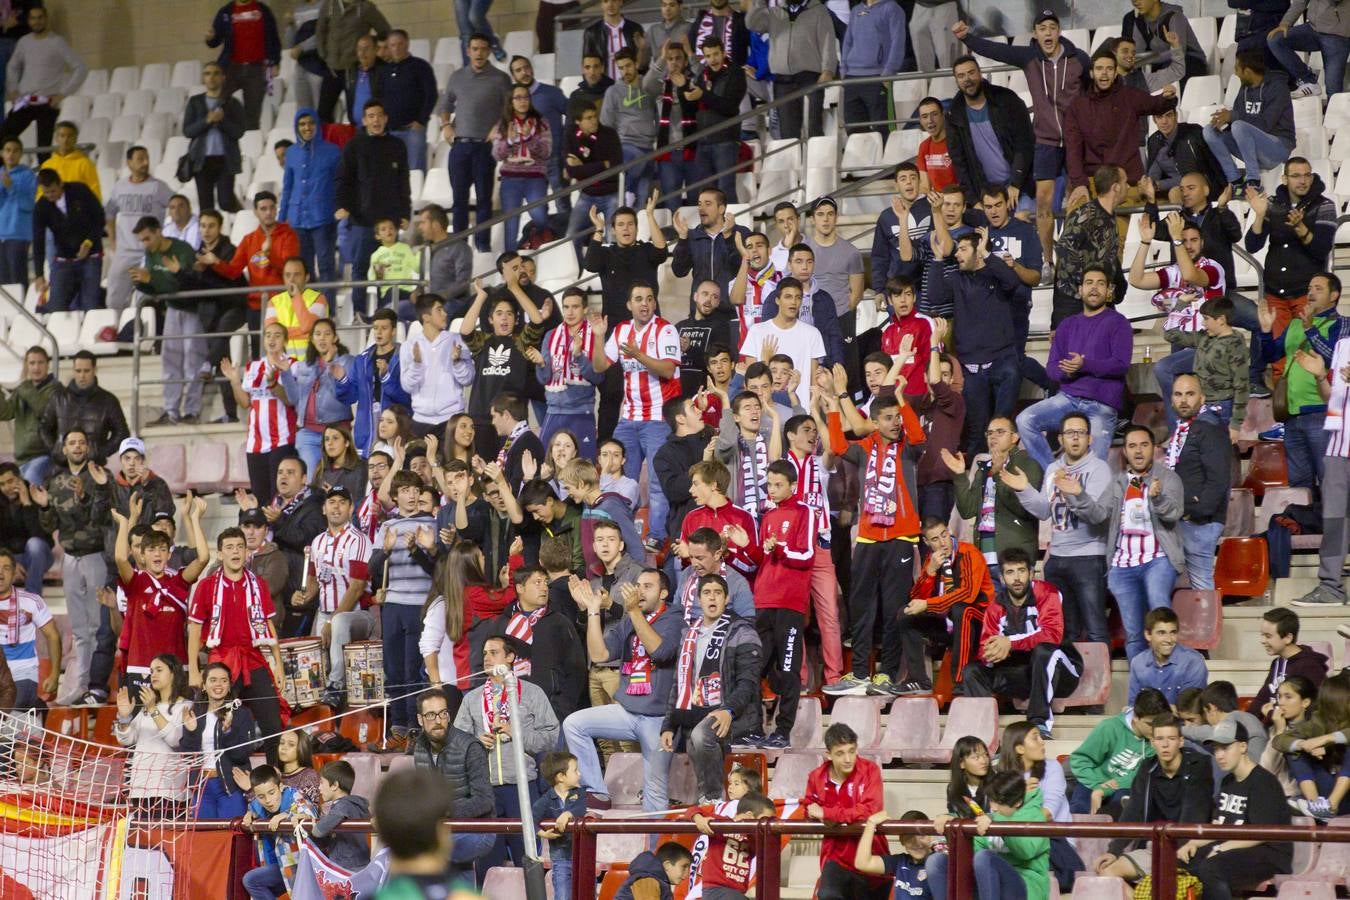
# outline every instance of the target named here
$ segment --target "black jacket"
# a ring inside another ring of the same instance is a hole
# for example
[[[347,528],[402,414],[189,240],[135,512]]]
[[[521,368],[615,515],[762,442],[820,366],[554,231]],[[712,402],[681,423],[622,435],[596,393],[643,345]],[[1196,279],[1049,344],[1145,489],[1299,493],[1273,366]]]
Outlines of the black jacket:
[[[1137,772],[1131,785],[1127,801],[1118,822],[1153,822],[1162,820],[1179,823],[1202,824],[1211,822],[1214,791],[1212,759],[1203,752],[1183,747],[1181,767],[1175,777],[1183,780],[1185,786],[1180,789],[1182,804],[1180,810],[1166,809],[1159,805],[1157,794],[1158,785],[1168,779],[1156,757],[1147,759]],[[1117,838],[1108,845],[1108,852],[1118,856],[1133,844],[1129,838]]]
[[[410,56],[399,62],[382,62],[376,96],[384,102],[389,118],[389,131],[407,130],[409,124],[414,121],[426,126],[435,107],[438,95],[434,71],[426,60]]]
[[[632,317],[626,306],[632,284],[641,281],[654,287],[658,286],[658,268],[670,255],[665,248],[657,248],[648,241],[638,241],[628,246],[606,243],[593,238],[587,242],[583,265],[586,271],[599,273],[602,293],[602,309],[612,328],[621,321]]]
[[[677,278],[691,273],[689,314],[693,315],[693,295],[699,284],[706,280],[712,280],[720,284],[730,284],[740,267],[741,257],[735,246],[735,234],[728,240],[719,229],[710,234],[702,225],[689,229],[687,238],[678,242],[675,247],[671,269]],[[743,226],[737,225],[734,230],[740,233],[743,240],[748,238],[751,232]],[[729,300],[724,296],[722,306],[730,308]]]
[[[387,133],[377,136],[364,133],[356,134],[343,148],[338,169],[335,201],[337,208],[347,210],[355,224],[371,228],[379,218],[390,218],[397,223],[409,220],[411,216],[410,182],[406,147],[401,140]]]
[[[1214,201],[1219,197],[1226,185],[1226,177],[1204,140],[1202,125],[1182,122],[1178,124],[1170,141],[1159,131],[1152,132],[1147,138],[1145,170],[1151,174],[1159,152],[1165,146],[1170,145],[1170,153],[1180,173],[1184,175],[1194,172],[1204,175],[1210,186],[1209,200]]]
[[[219,756],[216,769],[225,795],[231,795],[240,791],[232,776],[232,770],[237,767],[247,772],[251,770],[250,755],[261,746],[254,718],[247,705],[241,705],[232,712],[230,730],[224,730],[222,719],[218,717],[215,722],[214,745],[217,749],[226,748]],[[208,702],[204,695],[193,702],[193,711],[197,718],[196,730],[181,729],[181,736],[176,749],[183,753],[201,753]]]
[[[436,770],[446,778],[451,796],[447,817],[455,819],[470,819],[490,817],[495,807],[493,789],[490,782],[486,751],[475,737],[452,726],[447,729],[446,745],[438,755],[434,752],[424,731],[419,733],[407,753],[413,757],[416,767]]]
[[[304,551],[315,537],[326,529],[327,525],[323,510],[323,499],[318,493],[312,493],[295,510],[277,519],[272,525],[273,540],[288,562],[288,575],[282,598],[273,598],[288,603],[291,596],[300,587],[304,565]]]
[[[577,640],[576,621],[567,614],[572,610],[550,608],[533,626],[532,644],[514,641],[518,655],[529,658],[532,668],[526,679],[540,687],[546,694],[559,722],[582,706],[583,696],[587,693],[588,665],[581,642]],[[518,604],[514,601],[495,621],[491,633],[505,634],[512,617],[517,612]]]
[[[680,534],[683,520],[695,504],[690,494],[690,467],[702,460],[709,438],[706,431],[680,437],[670,437],[658,451],[653,460],[654,472],[658,479],[663,493],[670,504],[666,522],[667,533],[674,538]]]
[[[1181,480],[1184,488],[1184,518],[1195,524],[1206,524],[1225,521],[1230,492],[1232,449],[1226,428],[1207,421],[1193,419],[1190,424],[1188,434],[1174,470]]]
[[[616,130],[601,124],[595,134],[589,135],[574,127],[569,127],[566,135],[565,156],[574,156],[581,161],[581,165],[566,165],[566,174],[577,182],[596,176],[607,170],[617,169],[622,163],[622,147]],[[580,189],[585,195],[596,197],[608,197],[618,193],[618,178],[617,174]]]
[[[583,43],[582,56],[596,56],[601,59],[607,72],[609,71],[610,57],[608,50],[607,29],[602,19],[586,27],[582,37]],[[638,38],[645,38],[644,29],[639,23],[625,18],[621,30],[626,46],[633,48],[637,52]]]
[[[33,208],[33,263],[36,277],[42,277],[46,250],[46,232],[49,228],[53,237],[55,258],[72,259],[76,257],[83,242],[87,240],[92,244],[90,254],[101,254],[105,217],[103,207],[90,188],[80,182],[66,181],[62,186],[66,208],[63,212],[56,204],[44,196],[38,197]]]
[[[1035,144],[1030,117],[1026,105],[1014,91],[985,81],[983,89],[990,121],[1011,170],[1010,182],[1025,194],[1034,193],[1033,165]],[[959,182],[967,197],[975,196],[989,182],[978,159],[969,122],[965,95],[959,91],[947,111],[949,153]]]
[[[1249,253],[1256,253],[1269,241],[1265,265],[1265,285],[1266,293],[1286,300],[1306,294],[1308,282],[1312,276],[1328,269],[1335,241],[1337,213],[1335,203],[1325,195],[1327,188],[1320,177],[1314,174],[1311,189],[1299,202],[1292,203],[1288,185],[1280,185],[1270,201],[1262,233],[1256,234],[1249,229],[1243,243]],[[1287,212],[1291,207],[1300,209],[1303,214],[1303,224],[1312,231],[1313,237],[1306,245],[1287,222]]]
[[[69,382],[64,391],[53,394],[43,413],[43,431],[53,448],[51,456],[56,462],[65,464],[61,444],[67,432],[78,425],[89,435],[90,458],[101,465],[110,457],[116,454],[120,444],[130,433],[121,405],[116,396],[99,386],[96,378],[92,386],[83,390],[77,388],[74,381]]]
[[[194,173],[202,171],[207,155],[208,134],[213,127],[219,129],[223,138],[222,142],[227,171],[238,174],[242,171],[241,152],[238,142],[247,128],[245,112],[241,104],[231,96],[225,97],[223,105],[224,117],[219,123],[207,123],[208,107],[205,92],[190,97],[185,108],[183,126],[184,135],[190,139],[188,153]]]
[[[759,731],[761,726],[762,708],[759,680],[762,668],[762,648],[754,623],[748,620],[732,615],[719,668],[722,687],[722,703],[715,709],[731,711],[732,723],[728,741]],[[675,709],[679,689],[678,673],[670,694],[668,710],[662,725],[662,731],[676,732],[677,740],[691,730],[712,710],[707,708],[682,711]],[[687,627],[681,631],[681,639],[689,631]]]
[[[17,554],[23,553],[28,540],[35,537],[44,540],[49,546],[53,544],[52,536],[42,528],[39,519],[39,507],[33,502],[24,507],[17,501],[12,502],[0,495],[0,545]]]
[[[698,131],[732,120],[738,115],[741,103],[747,90],[744,72],[741,67],[726,62],[720,71],[714,73],[705,67],[691,83],[703,92],[697,102],[696,123]],[[707,144],[734,142],[739,141],[739,127],[728,127],[724,130],[701,140]],[[682,94],[689,90],[687,85]]]

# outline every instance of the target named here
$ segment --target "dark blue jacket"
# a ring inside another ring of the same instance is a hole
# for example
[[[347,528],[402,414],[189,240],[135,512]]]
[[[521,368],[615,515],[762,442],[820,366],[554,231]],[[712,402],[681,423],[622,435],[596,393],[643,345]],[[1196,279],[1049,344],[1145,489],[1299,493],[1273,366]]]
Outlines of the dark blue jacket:
[[[374,363],[375,349],[373,345],[352,357],[343,377],[335,383],[335,396],[341,402],[356,405],[353,420],[353,440],[362,458],[367,456],[375,440],[376,423],[380,410],[392,405],[400,405],[411,410],[411,398],[401,385],[398,345],[396,343],[385,374],[381,380],[381,401],[378,409],[373,402],[373,387],[377,376]]]
[[[212,24],[212,36],[206,40],[207,47],[221,46],[221,52],[217,60],[221,66],[228,66],[233,52],[233,35],[231,11],[235,4],[231,2],[224,5],[217,11]],[[274,15],[266,3],[258,2],[263,17],[265,62],[269,65],[279,65],[281,56],[281,43]]]
[[[842,333],[832,297],[828,292],[818,289],[812,293],[812,324],[821,334],[827,356],[826,366],[844,362]],[[766,321],[776,317],[778,311],[777,288],[766,298],[761,312],[760,321]]]
[[[653,879],[659,886],[661,900],[672,900],[673,891],[663,865],[652,851],[644,851],[634,858],[629,867],[629,876],[615,895],[615,900],[633,900],[632,888],[635,883],[647,879]]]
[[[416,122],[426,126],[435,107],[438,95],[434,72],[430,64],[424,59],[410,56],[399,62],[385,62],[379,77],[377,97],[384,103],[389,119],[388,130],[399,131],[408,129],[410,123]]]
[[[567,98],[557,86],[536,81],[530,87],[532,104],[545,120],[552,135],[563,135],[563,119],[567,109]],[[561,164],[564,141],[556,138],[552,143],[551,158]]]
[[[304,229],[320,227],[334,222],[335,202],[335,179],[341,152],[337,146],[323,139],[319,130],[310,142],[302,141],[296,128],[296,142],[287,151],[278,217],[279,221],[286,222],[296,229]],[[314,108],[298,108],[294,120],[297,125],[300,118],[306,115],[313,117],[318,126],[319,120]]]

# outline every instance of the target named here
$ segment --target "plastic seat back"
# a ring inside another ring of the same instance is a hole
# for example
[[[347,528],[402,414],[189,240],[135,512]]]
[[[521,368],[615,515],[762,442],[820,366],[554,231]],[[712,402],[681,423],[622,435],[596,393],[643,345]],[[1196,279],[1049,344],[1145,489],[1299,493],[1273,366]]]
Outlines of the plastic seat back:
[[[841,722],[850,726],[858,736],[858,749],[863,752],[877,747],[880,737],[880,704],[877,699],[869,697],[842,697],[835,701],[831,716],[832,722]]]
[[[902,697],[895,700],[889,711],[880,747],[892,751],[902,759],[906,759],[906,751],[917,748],[929,748],[937,746],[940,742],[938,718],[939,714],[937,702],[932,697]]]
[[[605,772],[605,782],[612,804],[616,806],[637,806],[644,781],[643,762],[641,753],[630,753],[621,752],[612,754]]]
[[[1195,650],[1211,650],[1218,646],[1221,637],[1223,616],[1221,595],[1212,590],[1179,589],[1172,594],[1172,607],[1180,621],[1179,641]]]
[[[1215,589],[1223,596],[1259,597],[1265,593],[1269,580],[1269,562],[1267,542],[1264,537],[1230,538],[1221,540],[1215,564]]]
[[[1252,490],[1255,496],[1262,498],[1269,488],[1283,487],[1288,485],[1288,474],[1284,443],[1261,443],[1253,446],[1249,470],[1244,485]]]
[[[779,757],[774,767],[769,786],[769,794],[771,798],[784,799],[799,798],[804,795],[809,774],[821,764],[820,754],[795,751],[787,751]]]
[[[1103,705],[1110,698],[1111,680],[1109,646],[1099,642],[1075,642],[1074,646],[1078,650],[1083,661],[1083,668],[1077,687],[1070,695],[1053,701],[1052,706],[1055,712],[1062,712],[1068,708]]]

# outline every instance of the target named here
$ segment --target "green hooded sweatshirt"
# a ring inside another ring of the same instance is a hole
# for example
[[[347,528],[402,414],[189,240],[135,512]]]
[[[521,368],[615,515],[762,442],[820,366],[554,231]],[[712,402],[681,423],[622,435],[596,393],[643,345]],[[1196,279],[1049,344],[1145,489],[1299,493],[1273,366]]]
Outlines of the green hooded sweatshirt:
[[[1027,899],[1047,898],[1049,894],[1049,879],[1048,874],[1050,841],[1048,837],[976,836],[973,841],[973,847],[976,852],[986,849],[996,852],[1010,864],[1024,881]],[[1044,823],[1046,819],[1042,809],[1043,801],[1041,790],[1037,788],[1027,792],[1023,804],[1009,816],[991,812],[990,817],[995,821]]]
[[[1132,711],[1127,710],[1119,715],[1099,723],[1078,748],[1070,756],[1070,768],[1077,782],[1091,791],[1101,788],[1104,782],[1114,779],[1119,788],[1129,787],[1142,761],[1155,756],[1150,742],[1135,733],[1132,727]],[[1104,798],[1111,796],[1115,790],[1102,787]]]

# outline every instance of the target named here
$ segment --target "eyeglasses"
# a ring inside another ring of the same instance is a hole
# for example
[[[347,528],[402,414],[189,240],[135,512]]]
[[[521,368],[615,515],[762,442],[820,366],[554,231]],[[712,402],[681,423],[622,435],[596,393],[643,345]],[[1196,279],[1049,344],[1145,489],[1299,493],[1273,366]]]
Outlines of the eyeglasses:
[[[419,717],[428,721],[437,721],[439,720],[448,721],[451,717],[448,709],[427,713],[419,713]]]
[[[1070,437],[1085,437],[1091,433],[1084,429],[1067,429],[1061,431],[1061,436]]]

